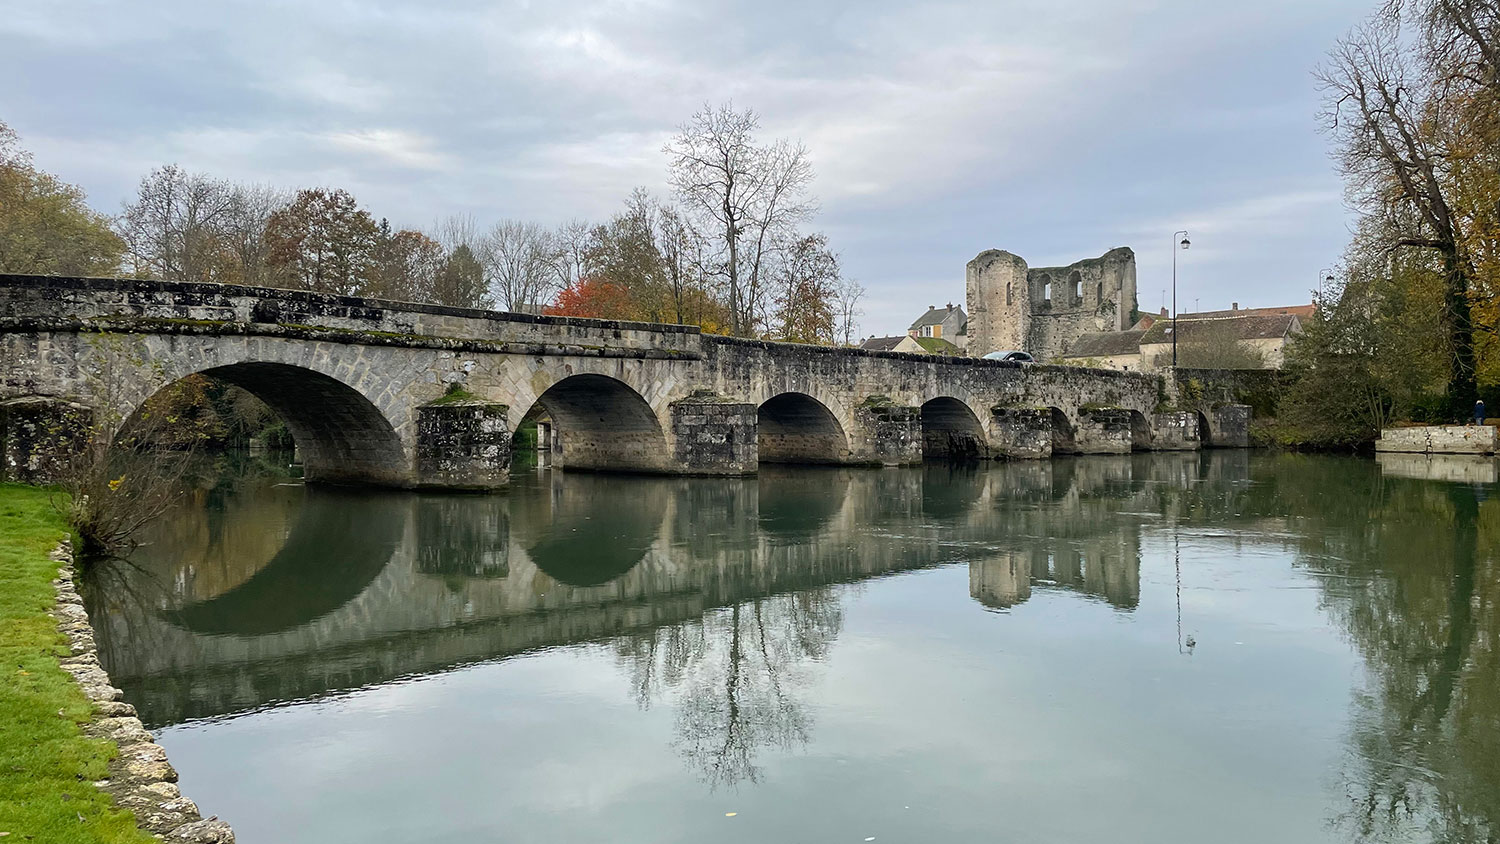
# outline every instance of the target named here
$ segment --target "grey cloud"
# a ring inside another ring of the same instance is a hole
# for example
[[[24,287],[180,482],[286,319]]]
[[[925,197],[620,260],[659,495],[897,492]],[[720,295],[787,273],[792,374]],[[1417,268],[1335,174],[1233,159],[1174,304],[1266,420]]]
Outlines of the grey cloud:
[[[1308,280],[1337,257],[1346,234],[1336,179],[1315,126],[1316,95],[1308,72],[1334,38],[1367,12],[1372,0],[1242,3],[1127,0],[944,3],[636,0],[625,2],[274,2],[46,3],[0,0],[0,73],[16,81],[0,104],[0,116],[22,133],[42,164],[83,185],[99,208],[114,211],[146,168],[170,161],[240,179],[286,185],[339,184],[398,225],[422,225],[449,211],[546,221],[608,213],[635,184],[664,192],[663,139],[701,104],[731,99],[761,112],[767,134],[801,136],[813,153],[824,210],[816,224],[831,232],[848,271],[870,286],[866,332],[897,332],[928,302],[961,298],[963,264],[979,250],[1000,245],[1039,263],[1071,260],[1125,244],[1138,248],[1143,308],[1170,274],[1166,238],[1183,224],[1203,229],[1188,265],[1203,303],[1305,301]]]

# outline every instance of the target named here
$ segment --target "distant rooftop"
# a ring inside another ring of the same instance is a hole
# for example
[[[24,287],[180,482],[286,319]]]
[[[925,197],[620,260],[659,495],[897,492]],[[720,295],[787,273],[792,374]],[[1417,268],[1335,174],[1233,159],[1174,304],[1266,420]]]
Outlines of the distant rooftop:
[[[1178,319],[1206,319],[1245,316],[1284,315],[1294,315],[1303,319],[1312,318],[1316,306],[1310,303],[1302,305],[1255,308],[1240,308],[1236,305],[1228,310],[1223,310],[1180,314]]]
[[[1134,354],[1138,353],[1142,339],[1147,332],[1143,330],[1130,330],[1115,332],[1101,332],[1082,334],[1062,356],[1066,358],[1095,358]]]
[[[1283,338],[1289,336],[1300,323],[1300,317],[1294,313],[1259,313],[1262,309],[1253,310],[1209,312],[1215,316],[1200,314],[1183,314],[1175,323],[1179,343],[1197,340],[1243,340]],[[1157,321],[1139,341],[1143,345],[1171,342],[1174,320],[1166,319]]]
[[[892,337],[872,337],[866,340],[861,344],[860,348],[865,350],[878,351],[890,351],[903,341],[907,339],[907,335],[901,335]]]
[[[913,330],[926,326],[941,324],[956,312],[963,320],[967,319],[961,306],[955,306],[950,303],[944,307],[929,306],[929,310],[916,320],[910,327]]]

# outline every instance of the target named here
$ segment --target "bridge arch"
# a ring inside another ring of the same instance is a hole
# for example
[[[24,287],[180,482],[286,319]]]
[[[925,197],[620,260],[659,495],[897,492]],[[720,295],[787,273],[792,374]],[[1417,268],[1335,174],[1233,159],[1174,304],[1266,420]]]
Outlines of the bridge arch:
[[[1130,418],[1133,451],[1150,451],[1153,445],[1153,436],[1150,423],[1145,414],[1137,410],[1129,410]]]
[[[1049,407],[1052,433],[1052,453],[1057,454],[1074,454],[1079,452],[1076,440],[1076,428],[1066,413],[1056,407]]]
[[[920,408],[920,417],[924,459],[976,460],[988,457],[988,446],[985,433],[978,417],[965,401],[949,396],[940,396],[924,402]]]
[[[847,436],[837,417],[826,405],[806,393],[785,391],[760,404],[757,414],[757,433],[759,461],[771,463],[844,463],[850,454]]]
[[[592,373],[578,373],[559,379],[540,394],[535,401],[552,420],[560,453],[558,457],[563,468],[599,471],[651,472],[667,470],[670,453],[659,417],[643,396],[627,383],[611,376]],[[535,418],[537,413],[534,405],[522,418]]]
[[[200,375],[243,388],[267,404],[281,418],[294,438],[307,481],[339,484],[410,485],[411,463],[400,435],[384,412],[360,391],[341,380],[307,367],[268,361],[243,361],[210,367],[182,375],[134,404],[121,428],[126,431],[139,423],[152,397],[162,394],[190,375]]]

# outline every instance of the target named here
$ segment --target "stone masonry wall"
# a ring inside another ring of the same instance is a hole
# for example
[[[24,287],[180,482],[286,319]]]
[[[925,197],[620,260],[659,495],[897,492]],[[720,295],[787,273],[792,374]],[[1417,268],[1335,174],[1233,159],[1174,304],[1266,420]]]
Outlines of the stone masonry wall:
[[[511,456],[511,432],[507,421],[508,407],[503,404],[471,400],[467,401],[441,401],[422,406],[418,411],[418,477],[422,486],[441,488],[482,490],[500,488],[508,481]]]
[[[688,397],[672,404],[672,426],[675,432],[675,455],[678,462],[689,471],[694,473],[735,475],[755,472],[758,463],[757,448],[757,407],[753,404],[732,401],[706,393]]]

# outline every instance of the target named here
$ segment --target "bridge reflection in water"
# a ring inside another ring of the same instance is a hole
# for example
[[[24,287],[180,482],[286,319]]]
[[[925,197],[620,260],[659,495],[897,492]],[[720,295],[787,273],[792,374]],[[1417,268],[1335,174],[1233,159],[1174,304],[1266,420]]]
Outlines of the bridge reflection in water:
[[[549,647],[618,638],[622,653],[648,652],[670,627],[702,622],[710,613],[788,595],[803,601],[834,585],[930,566],[968,563],[972,597],[990,609],[1014,608],[1037,590],[1066,589],[1128,612],[1139,597],[1139,531],[1113,514],[1148,489],[1132,466],[1162,472],[1163,461],[1121,456],[975,467],[929,465],[919,470],[769,469],[755,479],[631,478],[537,471],[504,497],[464,497],[352,492],[256,481],[199,491],[128,563],[96,567],[93,577],[110,581],[91,593],[110,597],[92,607],[106,668],[152,727],[227,714]],[[1185,453],[1168,464],[1196,474],[1201,456]],[[824,619],[820,636],[836,636],[838,623]]]

